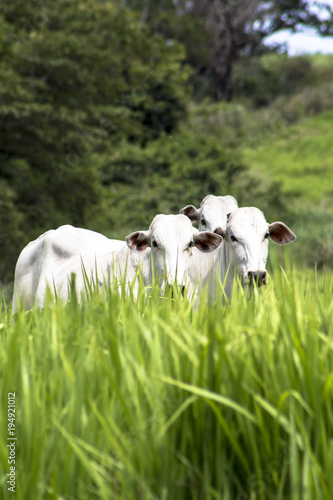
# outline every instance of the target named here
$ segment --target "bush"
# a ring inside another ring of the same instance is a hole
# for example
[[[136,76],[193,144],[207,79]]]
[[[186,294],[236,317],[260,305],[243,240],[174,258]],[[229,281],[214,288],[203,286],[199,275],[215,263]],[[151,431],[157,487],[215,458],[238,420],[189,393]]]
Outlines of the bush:
[[[201,200],[209,193],[214,194],[226,194],[232,191],[234,182],[238,175],[242,175],[244,168],[237,153],[223,147],[219,141],[208,135],[199,135],[189,130],[183,130],[170,136],[165,136],[155,141],[151,142],[144,148],[124,142],[121,147],[107,155],[96,158],[99,163],[103,184],[107,192],[108,198],[108,206],[103,229],[110,227],[117,232],[122,228],[133,229],[147,226],[156,213],[177,213],[185,204],[200,204]]]
[[[322,112],[333,108],[333,85],[330,83],[317,88],[306,88],[300,92],[290,97],[282,96],[276,99],[274,106],[281,114],[287,124],[298,122],[303,116],[314,116]]]
[[[304,87],[314,89],[321,86],[330,84],[332,77],[332,66],[328,65],[318,64],[315,58],[310,56],[301,56],[289,57],[285,55],[271,54],[259,57],[245,58],[239,61],[236,65],[233,80],[233,95],[237,98],[244,97],[251,100],[255,107],[266,106],[272,103],[278,97],[288,98],[303,91]]]
[[[308,208],[303,212],[298,213],[295,222],[295,232],[297,235],[298,243],[295,247],[296,257],[304,264],[311,267],[317,267],[317,269],[333,268],[333,224],[332,213],[326,208],[315,207],[317,208]]]
[[[12,279],[12,275],[17,256],[20,250],[24,234],[21,228],[22,226],[22,216],[16,206],[16,199],[15,194],[8,184],[4,179],[0,179],[0,253],[1,257],[0,262],[0,275],[3,280],[7,280]]]
[[[122,238],[133,230],[146,228],[157,213],[178,213],[181,208],[189,203],[198,206],[207,194],[222,195],[231,194],[236,198],[241,206],[258,206],[270,220],[281,218],[287,221],[290,217],[288,197],[283,195],[280,184],[250,174],[242,161],[241,153],[226,147],[219,138],[209,133],[199,133],[187,127],[171,136],[166,136],[150,143],[144,148],[123,143],[121,147],[107,155],[96,157],[95,164],[100,170],[103,184],[107,194],[104,210],[94,218],[95,227],[110,236]]]

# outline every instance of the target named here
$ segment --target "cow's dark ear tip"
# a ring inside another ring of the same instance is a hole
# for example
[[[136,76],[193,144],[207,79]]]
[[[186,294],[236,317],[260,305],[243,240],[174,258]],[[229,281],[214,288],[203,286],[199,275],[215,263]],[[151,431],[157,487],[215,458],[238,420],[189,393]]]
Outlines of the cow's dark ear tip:
[[[198,232],[194,237],[194,241],[195,245],[201,252],[208,253],[213,251],[219,248],[223,241],[223,237],[217,234],[210,232]]]
[[[272,240],[279,245],[285,245],[289,243],[290,243],[296,239],[296,235],[291,231],[287,225],[281,222],[275,222],[269,225],[269,235]]]
[[[193,223],[197,222],[198,218],[198,210],[192,205],[188,205],[183,208],[180,211],[181,214],[184,215],[190,219],[192,223]]]
[[[226,231],[219,226],[220,227],[218,227],[214,230],[214,234],[216,234],[222,237],[223,238],[225,238]]]
[[[138,231],[132,233],[125,238],[126,243],[131,250],[142,251],[146,249],[148,247],[149,243],[149,237],[147,232],[143,231]]]

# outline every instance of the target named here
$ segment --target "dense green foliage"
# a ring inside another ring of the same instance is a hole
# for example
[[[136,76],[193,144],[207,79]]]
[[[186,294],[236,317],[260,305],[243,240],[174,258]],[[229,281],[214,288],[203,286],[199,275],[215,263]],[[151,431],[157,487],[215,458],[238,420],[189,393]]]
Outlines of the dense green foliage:
[[[332,180],[333,60],[330,56],[288,58],[285,54],[261,54],[261,45],[238,52],[233,63],[231,102],[216,102],[211,40],[214,34],[206,21],[187,9],[197,2],[130,0],[101,1],[97,0],[0,0],[0,280],[11,281],[18,254],[26,243],[46,230],[68,222],[121,238],[136,229],[146,229],[155,213],[177,212],[188,203],[198,205],[206,194],[233,194],[241,205],[255,205],[264,211],[268,221],[283,220],[298,236],[287,259],[299,262],[299,271],[272,266],[269,286],[255,291],[251,301],[237,293],[228,307],[202,305],[193,310],[190,301],[177,295],[161,298],[155,287],[149,297],[142,291],[137,302],[110,289],[100,297],[96,291],[79,306],[74,299],[65,305],[51,303],[41,311],[19,312],[12,321],[10,307],[10,284],[1,309],[0,332],[0,497],[6,499],[14,495],[8,491],[7,402],[9,392],[16,394],[16,496],[20,500],[111,499],[174,500],[332,500],[333,344],[332,275],[328,269],[333,266]],[[281,248],[271,245],[271,253],[284,263]],[[323,267],[326,275],[303,269],[305,265]],[[266,3],[279,8],[301,1]],[[230,8],[242,2],[209,2]]]
[[[271,178],[280,183],[287,198],[293,199],[293,227],[299,239],[296,252],[302,261],[310,266],[314,264],[320,267],[333,264],[333,235],[332,202],[333,170],[332,172],[333,154],[332,131],[333,111],[322,114],[318,117],[281,131],[268,141],[264,141],[259,148],[248,149],[244,154],[247,163],[260,174],[261,172],[265,175],[268,165]]]
[[[304,91],[317,90],[317,94],[323,94],[327,91],[330,97],[332,93],[333,58],[329,55],[320,58],[320,55],[312,56],[307,55],[294,57],[289,57],[285,54],[283,55],[270,54],[259,57],[242,58],[235,66],[233,81],[233,94],[235,98],[247,98],[257,107],[272,104],[277,98],[289,100],[294,96],[302,95]],[[305,111],[314,113],[326,109],[323,105],[319,110],[311,98],[309,104],[304,97],[302,104]]]
[[[68,223],[97,230],[109,236],[123,238],[133,230],[147,228],[155,213],[176,212],[188,203],[198,205],[207,193],[235,195],[241,205],[255,205],[264,210],[268,220],[281,219],[293,225],[307,212],[312,213],[313,192],[322,192],[317,180],[323,177],[330,162],[330,145],[316,134],[309,150],[297,143],[289,128],[305,118],[333,108],[332,57],[290,57],[280,54],[247,57],[244,53],[235,65],[232,82],[234,102],[218,103],[204,96],[213,95],[211,77],[197,68],[208,61],[206,29],[201,29],[198,17],[175,8],[173,2],[125,2],[131,10],[124,8],[124,2],[51,0],[14,0],[0,3],[0,281],[11,281],[19,252],[26,244],[46,230]],[[301,239],[309,264],[332,265],[331,243],[325,240],[325,249],[317,255],[316,248],[330,217],[331,205],[325,202],[311,217],[315,240]],[[288,171],[302,171],[303,159],[316,181],[306,185],[299,176],[285,189]],[[306,160],[303,154],[295,168],[288,161],[301,150],[310,152]],[[312,123],[305,121],[295,134],[311,135]],[[329,127],[330,115],[325,115],[316,122],[317,129]],[[141,22],[145,5],[150,9],[151,21]],[[282,133],[283,152],[279,140],[275,142],[278,133]],[[300,202],[294,203],[296,193]]]
[[[185,128],[173,136],[164,136],[157,140],[152,142],[143,149],[137,145],[122,144],[111,156],[99,157],[101,163],[100,168],[104,185],[108,190],[111,203],[108,213],[109,220],[119,222],[115,225],[120,229],[119,217],[122,223],[120,235],[124,236],[124,231],[131,232],[136,224],[138,228],[145,228],[157,213],[178,213],[181,208],[187,204],[194,203],[199,205],[206,193],[218,194],[232,190],[238,176],[247,178],[240,160],[240,155],[235,151],[225,148],[214,138],[210,138],[207,134],[199,135],[192,130]]]
[[[296,58],[269,55],[257,60],[258,71],[251,73],[250,68],[244,82],[253,78],[253,88],[259,85],[260,92],[248,94],[246,99],[242,98],[231,103],[218,103],[206,100],[190,107],[189,127],[199,133],[206,133],[224,143],[224,147],[230,147],[238,151],[243,165],[248,166],[247,174],[252,177],[251,189],[244,188],[242,181],[238,189],[236,181],[230,192],[238,198],[240,205],[255,205],[264,210],[267,220],[272,221],[279,219],[289,224],[298,237],[293,252],[296,259],[305,265],[327,268],[333,266],[332,211],[332,172],[333,152],[332,147],[333,95],[332,76],[333,72],[332,57],[319,55]],[[268,100],[265,106],[254,107],[249,99],[250,94],[255,102],[259,95]],[[302,75],[302,79],[292,69],[297,67]]]
[[[42,311],[19,312],[14,322],[4,312],[0,332],[0,425],[3,437],[0,446],[1,498],[11,498],[6,482],[8,469],[7,422],[6,404],[9,392],[16,392],[16,498],[37,500],[66,498],[93,499],[129,499],[302,500],[306,499],[331,500],[333,493],[332,471],[333,461],[332,432],[333,425],[332,386],[333,341],[332,275],[315,276],[313,272],[298,273],[287,270],[287,278],[277,266],[268,286],[257,291],[250,302],[236,293],[229,307],[207,307],[205,303],[193,311],[189,301],[179,296],[160,298],[156,288],[150,298],[141,293],[138,303],[109,291],[106,299],[94,293],[87,302],[50,305]]]
[[[151,37],[130,12],[115,7],[112,3],[91,1],[75,2],[64,0],[44,2],[20,2],[1,3],[0,16],[1,29],[0,48],[0,119],[1,123],[0,158],[1,193],[4,202],[0,209],[3,218],[10,212],[13,222],[6,227],[9,248],[38,235],[42,230],[68,222],[84,226],[91,221],[90,211],[101,207],[101,200],[104,194],[100,180],[100,173],[92,157],[96,153],[110,154],[122,139],[143,145],[164,132],[171,133],[184,113],[186,97],[184,83],[188,74],[181,67],[182,49],[178,46],[169,47],[160,36]],[[11,255],[6,255],[12,265]]]
[[[234,72],[237,61],[244,57],[243,68],[247,70],[249,56],[286,51],[284,44],[272,44],[269,40],[269,35],[282,30],[288,30],[292,32],[307,31],[316,32],[322,36],[333,36],[333,11],[331,2],[320,1],[320,8],[308,0],[273,0],[269,2],[261,0],[235,0],[228,2],[221,0],[157,0],[153,2],[146,0],[126,0],[125,4],[139,14],[143,23],[147,23],[152,32],[162,33],[168,39],[180,41],[186,47],[186,60],[193,69],[191,77],[197,92],[212,96],[221,100],[229,100],[235,95]],[[118,4],[123,4],[124,0],[116,0]]]

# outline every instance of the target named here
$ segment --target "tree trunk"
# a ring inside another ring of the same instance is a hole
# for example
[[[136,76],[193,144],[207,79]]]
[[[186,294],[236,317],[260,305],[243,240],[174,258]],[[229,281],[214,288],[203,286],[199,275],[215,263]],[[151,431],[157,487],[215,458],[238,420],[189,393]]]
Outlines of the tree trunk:
[[[218,29],[213,44],[214,42],[213,56],[211,60],[211,68],[214,80],[216,91],[218,101],[224,100],[227,101],[231,99],[232,95],[232,80],[231,82],[233,68],[237,55],[237,45],[234,28],[228,15],[225,14],[223,32],[218,32]]]
[[[143,5],[141,21],[142,24],[146,24],[147,21],[149,16],[149,0],[144,0]]]
[[[216,91],[217,100],[222,101],[230,101],[232,98],[232,73],[234,61],[232,57],[227,58],[229,59],[224,59],[224,64],[222,68],[218,67],[212,68],[212,72]]]

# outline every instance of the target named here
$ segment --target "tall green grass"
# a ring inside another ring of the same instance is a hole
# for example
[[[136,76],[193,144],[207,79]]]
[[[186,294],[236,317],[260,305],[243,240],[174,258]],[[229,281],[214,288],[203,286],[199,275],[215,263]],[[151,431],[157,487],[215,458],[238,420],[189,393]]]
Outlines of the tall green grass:
[[[156,288],[149,297],[142,290],[136,302],[111,290],[102,296],[91,290],[89,299],[79,305],[74,299],[65,305],[49,303],[42,311],[19,312],[13,322],[9,311],[4,311],[0,332],[0,422],[1,434],[0,457],[0,498],[67,500],[77,499],[172,500],[177,499],[264,500],[331,500],[333,496],[333,282],[332,275],[316,275],[312,272],[284,271],[276,267],[267,287],[255,291],[251,300],[236,292],[230,306],[207,306],[205,302],[195,310],[189,300],[176,294],[160,298]],[[16,392],[16,494],[8,493],[6,481],[9,470],[7,440],[7,396],[8,392]]]

